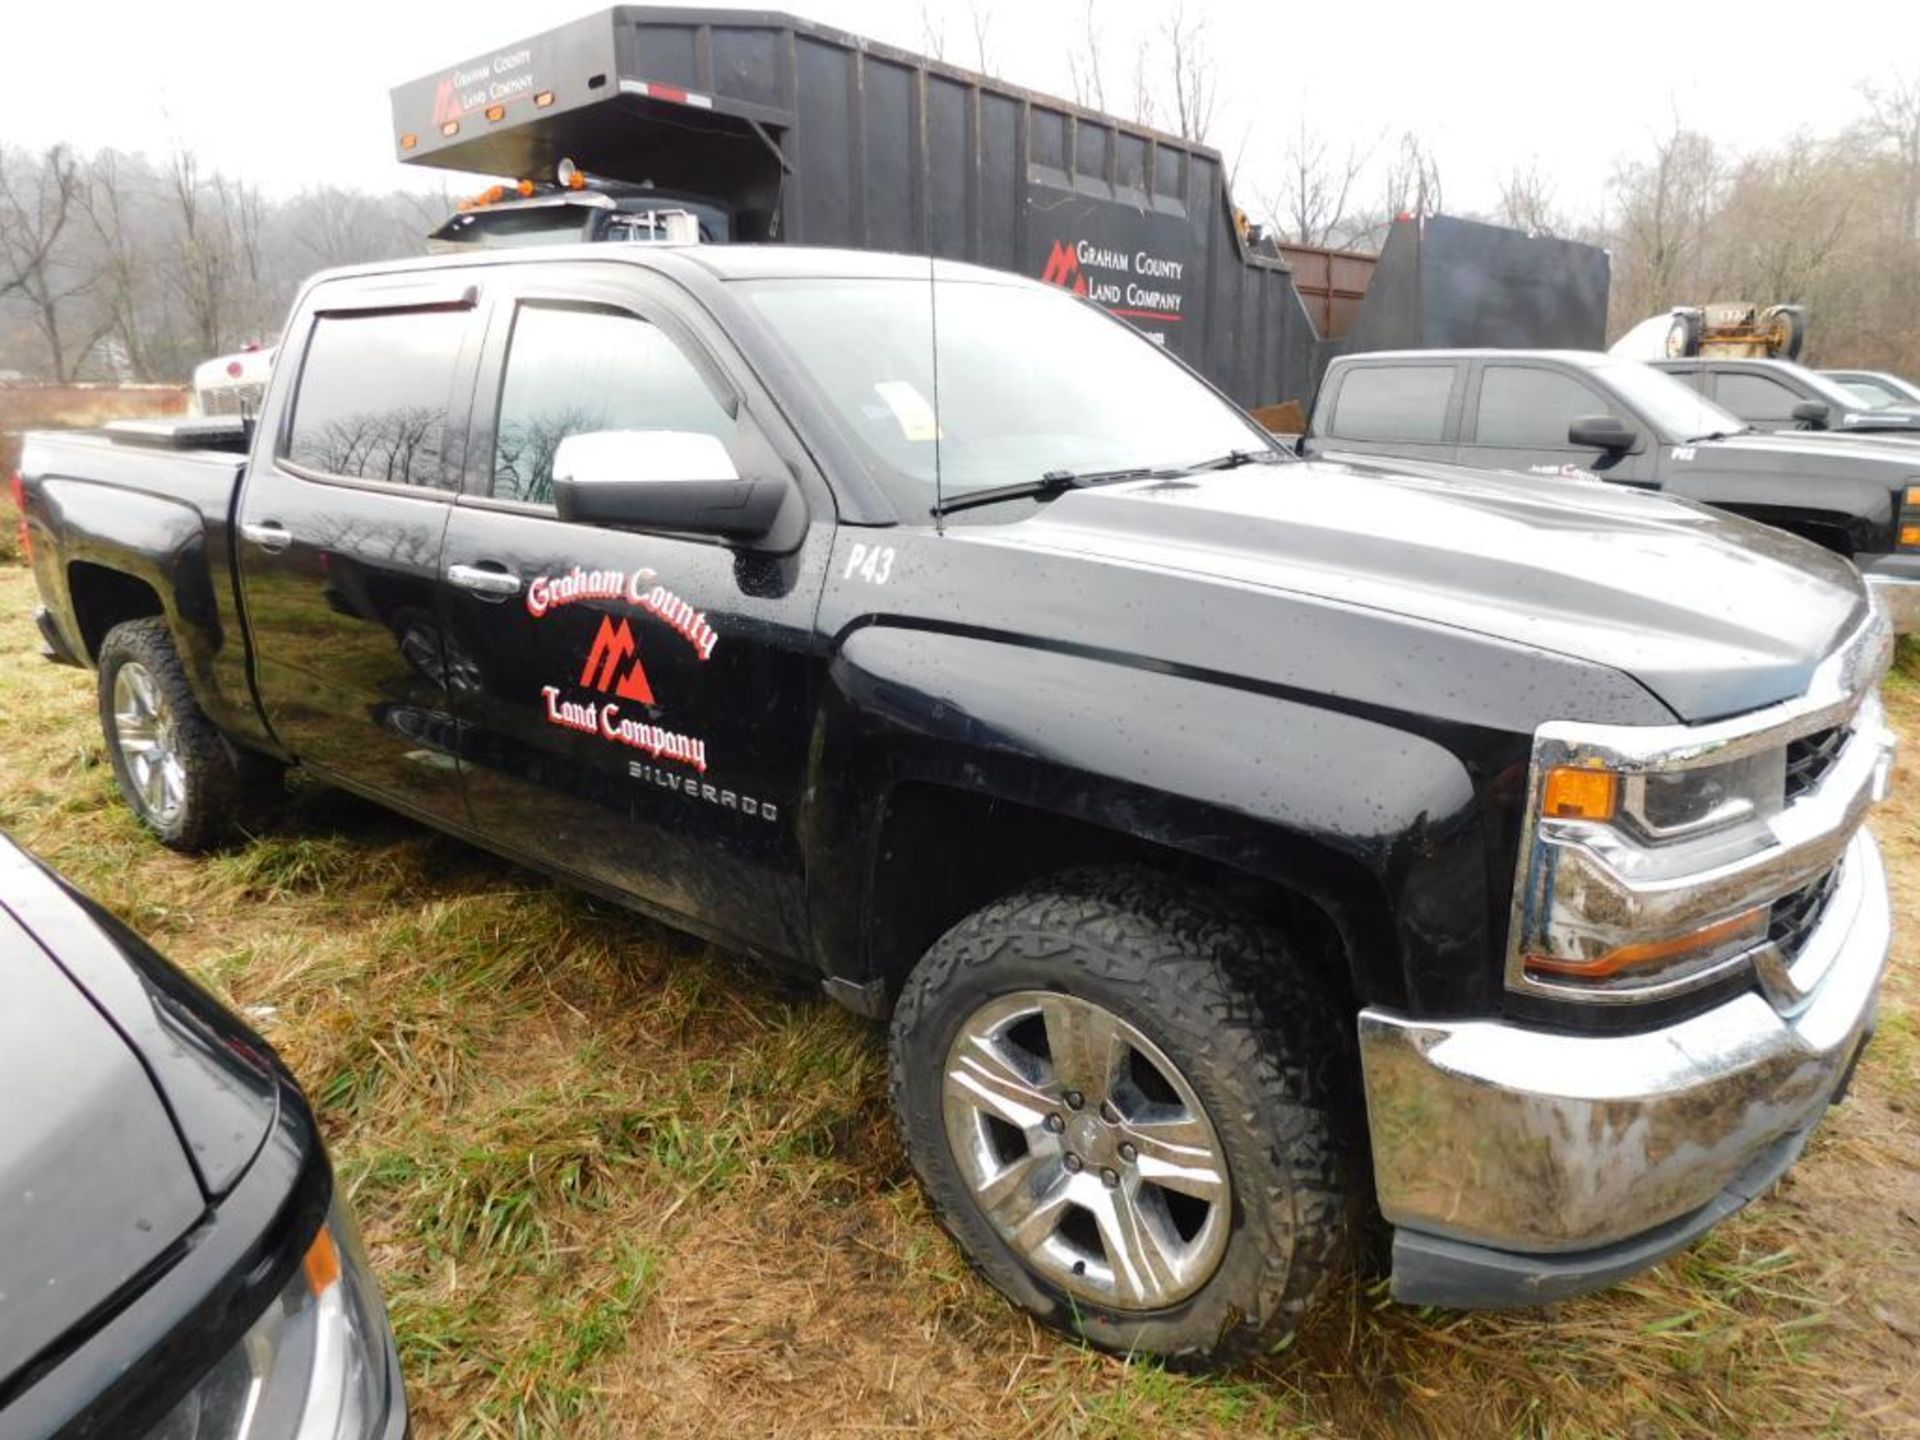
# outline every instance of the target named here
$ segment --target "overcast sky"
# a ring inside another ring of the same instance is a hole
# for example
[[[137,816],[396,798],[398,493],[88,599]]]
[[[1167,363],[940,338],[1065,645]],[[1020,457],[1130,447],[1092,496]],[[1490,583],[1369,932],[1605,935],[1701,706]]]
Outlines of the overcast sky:
[[[1205,13],[1219,67],[1221,106],[1209,139],[1254,182],[1264,178],[1301,117],[1341,145],[1417,130],[1440,159],[1448,210],[1491,208],[1509,166],[1534,162],[1553,181],[1560,203],[1582,213],[1598,207],[1615,157],[1644,150],[1674,115],[1736,149],[1760,149],[1799,127],[1831,132],[1859,114],[1861,83],[1920,68],[1920,0],[1850,0],[1845,6],[1621,0],[1589,5],[1381,0],[1353,5],[1186,1],[1190,13]],[[176,142],[281,194],[321,181],[379,188],[422,185],[423,178],[392,161],[388,87],[598,8],[591,0],[471,0],[458,4],[362,0],[210,6],[12,0],[0,29],[9,78],[0,92],[0,142],[38,147],[57,141],[163,152]],[[944,34],[948,61],[973,66],[975,10],[986,16],[988,61],[1003,79],[1069,95],[1067,58],[1085,24],[1086,0],[929,0],[923,10]],[[914,49],[926,49],[918,0],[799,0],[798,14]],[[1128,83],[1133,40],[1170,8],[1124,0],[1093,0],[1110,53],[1109,97]]]

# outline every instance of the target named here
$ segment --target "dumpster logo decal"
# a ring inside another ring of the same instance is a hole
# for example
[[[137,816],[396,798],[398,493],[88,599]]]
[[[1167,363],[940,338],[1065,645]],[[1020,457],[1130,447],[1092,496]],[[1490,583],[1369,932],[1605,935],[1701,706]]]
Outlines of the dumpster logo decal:
[[[1075,294],[1084,296],[1087,292],[1087,283],[1080,270],[1076,247],[1057,241],[1053,245],[1048,259],[1040,277],[1043,282],[1072,290]]]
[[[1143,247],[1133,250],[1105,247],[1083,239],[1073,242],[1053,241],[1039,279],[1097,302],[1114,315],[1134,320],[1165,324],[1183,321],[1185,261],[1168,258]]]

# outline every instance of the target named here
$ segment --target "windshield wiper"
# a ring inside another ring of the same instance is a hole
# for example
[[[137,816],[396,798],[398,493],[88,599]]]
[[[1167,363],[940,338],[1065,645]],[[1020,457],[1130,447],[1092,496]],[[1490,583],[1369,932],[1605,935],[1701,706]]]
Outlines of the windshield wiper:
[[[930,508],[933,515],[942,516],[962,510],[1013,500],[1030,498],[1051,499],[1069,490],[1149,476],[1155,472],[1144,467],[1081,473],[1062,469],[1045,472],[1038,479],[962,492]]]
[[[1188,465],[1175,467],[1168,473],[1184,474],[1235,469],[1248,464],[1266,464],[1275,463],[1284,457],[1281,451],[1263,451],[1231,450],[1222,455]]]

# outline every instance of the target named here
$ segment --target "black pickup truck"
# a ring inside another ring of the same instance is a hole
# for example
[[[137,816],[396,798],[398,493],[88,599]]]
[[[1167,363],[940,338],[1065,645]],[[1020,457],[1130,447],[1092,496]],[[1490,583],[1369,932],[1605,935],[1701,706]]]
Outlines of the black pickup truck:
[[[1892,640],[1856,572],[1814,545],[1740,520],[1608,487],[1389,464],[1302,464],[1179,362],[1081,298],[998,271],[870,253],[779,247],[596,247],[413,262],[320,276],[298,299],[248,451],[221,428],[27,439],[21,490],[48,652],[94,666],[109,754],[128,802],[170,844],[205,845],[288,764],[765,961],[815,977],[837,1001],[891,1023],[892,1095],[906,1148],[945,1224],[991,1283],[1048,1321],[1113,1349],[1224,1357],[1272,1344],[1304,1316],[1358,1233],[1385,1216],[1399,1297],[1455,1305],[1531,1304],[1609,1284],[1689,1242],[1788,1167],[1867,1041],[1890,932],[1883,867],[1863,820],[1889,769],[1877,689]]]
[[[1682,383],[1639,361],[1591,352],[1515,350],[1374,352],[1338,358],[1331,364],[1298,447],[1306,455],[1391,457],[1620,484],[1708,504],[1801,536],[1854,561],[1902,633],[1920,628],[1920,446],[1808,435],[1760,433]]]
[[[1823,374],[1786,360],[1701,357],[1649,362],[1711,399],[1716,405],[1756,429],[1798,435],[1813,433],[1909,442],[1920,441],[1920,406],[1875,406],[1858,400],[1843,384]]]

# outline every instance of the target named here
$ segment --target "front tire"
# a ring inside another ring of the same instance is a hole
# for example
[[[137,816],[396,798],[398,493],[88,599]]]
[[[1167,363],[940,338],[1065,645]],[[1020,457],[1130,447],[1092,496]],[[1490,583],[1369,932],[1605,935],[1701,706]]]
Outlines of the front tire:
[[[271,761],[235,751],[198,706],[164,618],[152,617],[120,624],[109,632],[99,650],[98,700],[103,733],[118,789],[140,820],[166,846],[189,853],[205,850],[223,839],[242,818],[279,791],[280,773]]]
[[[1110,1350],[1230,1362],[1288,1339],[1345,1259],[1352,1227],[1351,1148],[1358,1139],[1348,1105],[1346,1019],[1277,933],[1201,893],[1149,872],[1105,871],[1068,875],[1005,898],[970,916],[937,942],[909,977],[891,1026],[892,1093],[906,1148],[938,1215],[984,1278],[1049,1324]]]

